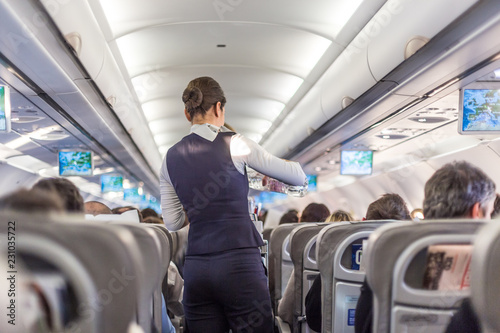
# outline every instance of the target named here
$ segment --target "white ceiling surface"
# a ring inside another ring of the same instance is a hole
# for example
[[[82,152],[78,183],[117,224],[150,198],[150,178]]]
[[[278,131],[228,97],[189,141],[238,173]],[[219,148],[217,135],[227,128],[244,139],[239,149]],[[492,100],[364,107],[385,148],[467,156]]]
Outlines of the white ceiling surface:
[[[385,1],[381,0],[318,0],[313,3],[299,0],[256,0],[212,1],[178,0],[174,1],[154,0],[141,1],[131,0],[100,0],[100,8],[96,0],[91,5],[117,61],[122,64],[134,88],[159,150],[163,154],[189,131],[189,124],[184,117],[181,95],[189,80],[201,76],[212,76],[220,83],[227,96],[226,121],[239,132],[256,141],[260,140],[297,92],[304,94],[299,88],[307,90],[318,79],[309,77],[317,66],[329,66]],[[107,22],[103,22],[102,11]],[[220,43],[227,47],[217,47]]]

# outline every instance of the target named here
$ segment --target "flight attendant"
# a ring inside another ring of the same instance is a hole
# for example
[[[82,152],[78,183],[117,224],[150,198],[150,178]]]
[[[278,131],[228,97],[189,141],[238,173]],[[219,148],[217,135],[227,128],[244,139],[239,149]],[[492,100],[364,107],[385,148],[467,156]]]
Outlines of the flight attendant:
[[[199,77],[189,83],[182,96],[185,107],[184,113],[188,121],[192,123],[191,133],[169,149],[162,166],[160,178],[162,210],[165,224],[171,230],[177,230],[189,221],[190,226],[184,272],[184,308],[188,328],[191,333],[204,332],[246,332],[273,333],[273,321],[268,287],[259,248],[264,242],[250,219],[248,207],[248,181],[245,169],[246,165],[262,173],[292,185],[303,185],[307,178],[298,163],[282,160],[270,154],[254,142],[223,127],[225,120],[225,97],[220,85],[211,77]]]

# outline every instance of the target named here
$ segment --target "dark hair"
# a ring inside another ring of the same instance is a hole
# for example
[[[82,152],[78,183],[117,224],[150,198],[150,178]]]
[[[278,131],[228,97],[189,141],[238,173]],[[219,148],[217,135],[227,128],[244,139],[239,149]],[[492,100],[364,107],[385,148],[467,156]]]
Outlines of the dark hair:
[[[466,217],[470,212],[475,203],[479,203],[483,209],[489,202],[495,198],[495,184],[482,170],[465,161],[455,162],[446,164],[436,171],[426,183],[424,190],[425,193],[423,205],[424,215],[426,219],[433,218],[449,218]]]
[[[324,222],[326,218],[330,215],[330,212],[328,208],[323,204],[315,203],[310,203],[303,211],[300,220],[300,222]]]
[[[130,206],[122,206],[124,207],[119,207],[112,209],[112,213],[115,214],[119,215],[127,211],[134,210],[136,210],[138,214],[139,220],[141,223],[143,220],[143,218],[141,212],[136,207]]]
[[[298,211],[293,209],[288,211],[280,218],[279,225],[287,223],[296,223],[299,221],[298,212]]]
[[[354,220],[352,216],[347,212],[342,210],[336,210],[324,221],[327,222],[337,222],[348,221],[352,221]]]
[[[494,204],[494,209],[492,213],[492,218],[496,218],[500,216],[500,195],[498,194],[496,194],[496,196]]]
[[[25,189],[21,189],[0,198],[0,210],[9,210],[32,213],[39,212],[65,212],[64,204],[61,198],[55,192],[38,189],[33,189],[29,190]]]
[[[159,218],[159,217],[155,210],[151,208],[146,208],[141,211],[141,214],[144,220],[145,219],[148,217],[152,217]]]
[[[366,214],[366,220],[409,220],[410,216],[409,211],[405,202],[399,194],[389,193],[390,194],[385,194],[380,198],[369,205]]]
[[[110,208],[104,204],[100,202],[96,201],[89,201],[84,203],[84,210],[86,214],[98,215],[103,214],[112,214],[112,212]]]
[[[164,224],[162,219],[157,217],[151,216],[147,216],[149,217],[144,218],[142,222],[142,223],[155,224]]]
[[[67,179],[63,178],[47,178],[39,181],[33,186],[33,189],[40,189],[48,191],[52,191],[56,193],[60,196],[64,203],[65,209],[68,212],[84,212],[84,201],[78,189],[72,182]]]
[[[224,93],[217,81],[210,77],[199,77],[189,82],[189,83],[182,95],[182,100],[189,115],[193,118],[198,114],[204,116],[205,114],[211,107],[219,102],[221,103],[221,108],[225,106],[226,100]]]

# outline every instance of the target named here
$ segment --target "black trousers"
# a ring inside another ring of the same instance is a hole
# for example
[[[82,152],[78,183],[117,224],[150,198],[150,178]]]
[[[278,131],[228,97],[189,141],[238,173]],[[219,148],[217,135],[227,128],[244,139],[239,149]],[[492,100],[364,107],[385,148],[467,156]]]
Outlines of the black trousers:
[[[221,333],[228,332],[230,328],[233,333],[273,333],[273,318],[267,281],[259,249],[255,248],[247,248],[227,251],[214,254],[204,255],[186,256],[184,271],[184,296],[183,303],[188,328],[190,333]]]

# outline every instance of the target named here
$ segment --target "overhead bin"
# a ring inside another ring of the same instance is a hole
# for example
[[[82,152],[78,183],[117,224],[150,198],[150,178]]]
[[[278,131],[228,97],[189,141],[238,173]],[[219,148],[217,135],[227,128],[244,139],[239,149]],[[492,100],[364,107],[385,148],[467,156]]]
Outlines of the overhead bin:
[[[334,116],[343,109],[343,99],[348,98],[354,100],[370,88],[377,83],[371,73],[367,63],[367,51],[366,46],[361,48],[353,47],[353,45],[363,45],[363,36],[358,35],[336,60],[326,72],[318,84],[321,88],[321,106],[324,114],[327,120]],[[344,102],[344,107],[347,106]]]
[[[380,80],[397,66],[405,60],[405,47],[411,47],[411,43],[419,43],[422,37],[430,39],[443,29],[476,2],[476,0],[455,1],[451,0],[434,1],[397,0],[399,1],[388,1],[367,25],[360,34],[368,41],[368,63],[375,79]]]
[[[109,52],[106,42],[97,22],[94,17],[88,2],[83,0],[74,0],[72,1],[65,1],[61,4],[60,2],[48,1],[43,2],[46,9],[68,42],[75,50],[78,56],[84,65],[91,78],[96,78],[103,66],[106,52]]]
[[[321,102],[321,90],[314,86],[296,106],[291,114],[286,117],[282,125],[275,130],[266,142],[264,146],[270,153],[280,156],[285,154],[291,149],[307,137],[315,130],[321,126],[327,119],[322,111]]]

